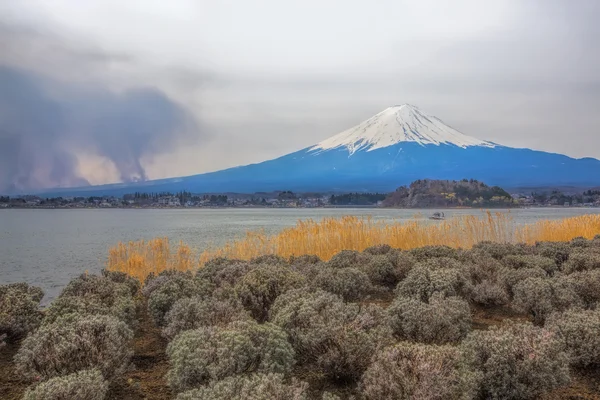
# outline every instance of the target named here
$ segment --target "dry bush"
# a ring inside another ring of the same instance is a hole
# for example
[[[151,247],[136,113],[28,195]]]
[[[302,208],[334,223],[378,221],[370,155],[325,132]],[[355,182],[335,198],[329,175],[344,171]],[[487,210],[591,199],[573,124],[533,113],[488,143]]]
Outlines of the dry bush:
[[[600,304],[600,270],[591,270],[589,271],[576,272],[559,278],[577,294],[582,299],[584,308],[597,308]]]
[[[400,339],[433,344],[443,344],[457,342],[464,338],[471,330],[472,319],[469,305],[465,300],[455,297],[442,298],[439,294],[431,297],[429,303],[425,303],[417,299],[398,297],[387,310],[390,320],[390,324],[394,332]]]
[[[244,261],[239,259],[235,259],[226,257],[216,257],[214,258],[206,261],[202,269],[212,269],[216,267],[236,264]]]
[[[287,332],[290,342],[293,346],[300,361],[314,361],[320,351],[325,345],[331,333],[332,329],[343,324],[343,317],[346,307],[341,298],[331,293],[320,290],[313,291],[306,288],[288,291],[277,299],[270,310],[270,321],[279,326]]]
[[[139,280],[134,277],[130,276],[123,272],[114,271],[110,271],[104,268],[101,272],[102,276],[107,278],[116,283],[125,284],[130,290],[130,295],[135,296],[139,292],[141,285]]]
[[[343,250],[338,253],[334,255],[327,263],[328,266],[334,268],[360,268],[371,260],[372,255],[367,253],[360,253],[359,251],[351,250]]]
[[[111,307],[116,298],[125,297],[131,297],[131,291],[130,286],[126,283],[120,283],[114,282],[111,278],[103,276],[87,274],[83,274],[78,277],[70,281],[59,296],[90,297],[103,304]]]
[[[391,330],[384,310],[376,306],[361,307],[355,304],[344,303],[340,298],[332,294],[319,290],[313,292],[306,289],[291,291],[279,297],[271,309],[271,321],[280,326],[286,331],[300,361],[304,363],[313,364],[329,378],[341,381],[358,379],[369,363],[372,355],[380,348],[392,342]]]
[[[108,389],[108,383],[103,377],[100,371],[94,369],[92,370],[84,370],[64,376],[55,377],[41,383],[33,388],[28,389],[22,400],[101,400],[105,399]]]
[[[561,269],[562,265],[567,261],[572,250],[571,246],[567,243],[561,242],[537,242],[535,245],[534,250],[537,254],[554,260],[559,269]]]
[[[271,306],[278,296],[291,289],[297,288],[305,285],[305,278],[301,275],[287,267],[272,265],[260,265],[255,268],[243,276],[235,286],[235,292],[245,307],[257,321],[261,322],[267,319],[269,310]]]
[[[198,279],[204,279],[209,281],[217,287],[223,288],[224,287],[233,287],[245,275],[250,271],[256,268],[257,266],[248,262],[234,260],[236,262],[224,263],[209,267],[205,267],[200,269],[197,274]]]
[[[527,313],[531,315],[536,323],[543,324],[547,316],[554,312],[559,312],[572,308],[583,307],[583,302],[570,284],[565,280],[557,278],[528,278],[515,286],[514,291],[514,296],[513,307],[518,311]]]
[[[477,244],[472,247],[472,250],[484,253],[488,255],[497,260],[500,260],[509,255],[522,255],[526,254],[525,249],[521,246],[509,243],[492,242],[488,241],[484,241]]]
[[[171,367],[167,376],[169,384],[177,393],[196,388],[208,382],[222,379],[237,374],[256,372],[264,372],[285,373],[289,372],[294,363],[294,351],[287,339],[287,335],[281,328],[269,323],[260,325],[253,321],[237,321],[223,328],[215,327],[204,327],[193,330],[184,331],[174,338],[167,348],[167,353]]]
[[[179,272],[167,275],[167,278],[156,277],[161,280],[160,284],[152,290],[148,298],[148,310],[154,321],[157,326],[164,326],[165,322],[165,315],[177,301],[183,298],[194,297],[209,297],[212,293],[215,287],[209,282],[199,278],[194,278],[191,273]]]
[[[470,297],[473,302],[483,305],[505,305],[510,302],[509,295],[505,286],[501,283],[489,280],[484,280],[472,286]]]
[[[324,270],[329,270],[333,269],[326,264],[328,263],[320,262],[321,263],[312,264],[294,265],[290,268],[294,271],[303,276],[304,279],[307,286],[314,286],[314,282],[316,277]]]
[[[529,278],[546,279],[548,275],[545,271],[540,268],[532,268],[514,269],[504,267],[500,272],[500,278],[510,298],[514,298],[514,291],[516,286],[521,282]]]
[[[102,302],[98,296],[94,295],[88,295],[84,297],[74,296],[63,296],[61,295],[53,301],[45,311],[44,318],[42,322],[43,325],[53,324],[57,319],[68,314],[89,315],[108,315],[113,316],[133,327],[137,324],[136,313],[137,308],[133,299],[129,297],[116,297],[110,307]]]
[[[396,249],[392,249],[386,256],[392,263],[395,269],[395,275],[399,281],[405,279],[408,273],[413,267],[417,262],[415,258],[407,251],[404,251]]]
[[[133,327],[136,323],[137,304],[132,297],[139,291],[139,283],[136,279],[119,272],[112,272],[104,270],[102,276],[83,274],[69,283],[54,302],[48,308],[43,322],[45,325],[53,323],[57,318],[70,313],[85,315],[113,315]]]
[[[178,300],[166,315],[165,320],[165,326],[162,331],[163,336],[171,340],[179,333],[187,330],[199,328],[205,326],[224,326],[235,321],[250,320],[251,317],[248,313],[237,299],[229,299],[223,300],[212,297],[205,298],[199,297],[192,297]]]
[[[423,265],[433,270],[446,269],[453,269],[460,270],[464,268],[464,263],[455,258],[444,257],[440,256],[441,257],[433,257],[419,262],[415,265]]]
[[[288,260],[280,256],[273,254],[267,254],[251,258],[249,262],[250,264],[259,265],[267,264],[268,265],[273,265],[288,266]]]
[[[435,293],[439,293],[445,296],[459,296],[466,297],[470,291],[470,284],[463,268],[444,268],[445,265],[455,266],[456,261],[449,263],[447,258],[441,258],[436,261],[431,260],[419,263],[410,271],[405,279],[398,284],[395,291],[397,296],[414,298],[428,303],[430,297]]]
[[[470,281],[470,290],[469,297],[473,302],[483,305],[503,305],[508,303],[510,299],[509,294],[502,275],[503,270],[502,265],[499,261],[484,253],[474,253],[466,255],[465,260],[466,264],[464,269]]]
[[[32,380],[37,378],[47,379],[57,376],[73,373],[80,370],[97,368],[101,371],[103,376],[109,380],[123,373],[128,366],[132,353],[131,349],[132,331],[125,323],[112,316],[98,315],[79,316],[74,314],[70,314],[60,318],[53,324],[43,326],[25,339],[15,358],[15,362],[18,372],[27,378]]]
[[[546,328],[553,332],[561,339],[565,346],[572,365],[580,367],[586,367],[592,365],[600,365],[600,310],[569,310],[562,313],[551,314],[546,323]]]
[[[568,260],[563,264],[562,269],[564,273],[569,274],[575,272],[590,270],[600,269],[600,251],[593,249],[579,249],[577,250],[573,250],[570,255]]]
[[[366,371],[361,382],[362,393],[366,399],[431,400],[461,399],[468,400],[474,397],[479,379],[478,375],[469,370],[458,348],[446,345],[440,346],[409,343],[404,342],[391,347],[386,348],[377,354],[373,362]]]
[[[536,268],[540,268],[546,272],[550,276],[554,274],[558,269],[556,262],[552,259],[547,257],[536,255],[509,255],[502,258],[502,263],[509,268],[518,269]]]
[[[336,268],[326,267],[320,269],[311,284],[316,287],[340,296],[346,301],[357,301],[363,299],[374,291],[369,278],[366,273],[356,268]]]
[[[394,265],[387,254],[373,254],[369,262],[361,266],[361,270],[366,273],[371,283],[374,285],[390,287],[394,287],[401,279],[398,274]]]
[[[13,283],[6,285],[0,285],[0,290],[8,290],[15,291],[21,293],[25,295],[29,298],[38,303],[40,302],[44,296],[43,290],[39,287],[33,286],[26,283]]]
[[[39,326],[42,316],[39,310],[39,305],[43,295],[43,291],[39,288],[28,285],[24,283],[15,283],[17,284],[0,285],[0,337],[4,335],[9,339],[15,339],[25,335],[37,328]]]
[[[152,293],[170,279],[168,275],[162,274],[156,276],[152,274],[147,277],[147,278],[141,291],[142,295],[149,298]]]
[[[346,304],[341,325],[336,326],[331,323],[326,340],[316,360],[316,365],[329,379],[339,382],[354,382],[358,381],[371,362],[372,357],[377,351],[393,342],[392,334],[385,311],[379,306],[371,305],[361,309],[352,304]]]
[[[182,393],[177,396],[176,400],[308,400],[308,384],[294,379],[287,383],[283,374],[268,373],[270,374],[255,374],[240,376],[232,376],[219,381],[211,382],[208,386],[195,389]]]
[[[529,323],[522,324],[509,324],[500,328],[492,327],[486,331],[472,331],[462,344],[468,363],[473,370],[480,371],[483,375],[479,385],[479,397],[487,399],[531,399],[536,398],[542,394],[567,384],[570,380],[567,355],[564,351],[560,340],[551,332],[545,329],[535,327]]]
[[[398,250],[393,249],[383,254],[376,254],[371,257],[370,261],[362,265],[361,269],[366,272],[373,285],[382,286],[390,288],[394,288],[399,281],[403,280],[416,262],[414,258],[407,252],[403,252]]]
[[[457,249],[448,246],[442,245],[437,245],[433,246],[429,245],[430,246],[425,246],[416,248],[409,250],[409,254],[413,256],[417,262],[426,261],[432,258],[445,258],[456,259],[459,253]]]
[[[581,248],[590,247],[591,243],[589,240],[584,237],[579,236],[581,237],[576,237],[572,239],[569,243],[572,248]]]
[[[294,269],[300,270],[304,267],[311,265],[319,264],[323,262],[318,256],[314,255],[303,255],[299,256],[291,256],[289,262],[290,266]]]
[[[391,250],[392,252],[392,248],[390,245],[386,244],[380,244],[382,245],[377,245],[371,246],[365,249],[363,252],[372,255],[383,255],[388,254]]]

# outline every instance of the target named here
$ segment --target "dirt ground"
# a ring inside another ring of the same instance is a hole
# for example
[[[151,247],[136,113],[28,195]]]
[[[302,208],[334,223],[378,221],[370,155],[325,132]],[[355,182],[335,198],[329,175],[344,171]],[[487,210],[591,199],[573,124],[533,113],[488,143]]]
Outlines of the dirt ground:
[[[134,353],[131,370],[111,385],[107,398],[118,400],[154,400],[173,399],[174,395],[167,385],[165,378],[168,368],[165,351],[167,342],[160,336],[159,330],[154,326],[145,310],[140,316],[140,321],[134,340]],[[600,400],[600,367],[581,371],[573,371],[571,385],[545,395],[540,400]],[[0,349],[0,400],[20,400],[29,384],[15,374],[12,360],[18,349],[20,343],[10,343]],[[528,320],[526,316],[518,314],[506,307],[475,307],[473,311],[473,329],[484,329],[500,324],[504,319],[521,320]],[[326,390],[344,397],[352,393],[356,388],[335,386],[310,369],[296,368],[294,375],[310,384],[312,396]],[[385,306],[387,298],[372,302]]]

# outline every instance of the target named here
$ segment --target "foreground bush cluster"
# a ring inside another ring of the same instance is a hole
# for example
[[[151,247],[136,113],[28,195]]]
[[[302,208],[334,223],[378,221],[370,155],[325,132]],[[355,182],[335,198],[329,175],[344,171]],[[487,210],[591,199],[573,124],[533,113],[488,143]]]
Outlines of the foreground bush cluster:
[[[10,305],[3,309],[3,321],[10,322],[2,330],[12,334],[28,334],[23,340],[14,360],[17,373],[32,383],[23,398],[29,400],[61,400],[66,399],[101,400],[105,398],[110,382],[128,369],[132,352],[133,329],[136,319],[136,304],[134,297],[139,291],[139,282],[121,273],[103,271],[102,276],[84,274],[70,282],[43,314],[36,308],[42,296],[39,290],[21,285],[0,286],[0,303]],[[8,310],[6,318],[4,314]]]
[[[102,276],[83,276],[71,282],[41,318],[36,306],[42,294],[28,286],[0,287],[1,303],[11,305],[0,316],[1,336],[27,335],[15,360],[20,372],[35,383],[27,393],[27,399],[60,398],[103,399],[110,381],[127,369],[131,352],[132,331],[136,326],[136,293],[143,295],[145,307],[169,344],[166,350],[170,368],[166,378],[177,400],[218,399],[358,399],[532,399],[569,384],[573,370],[600,365],[600,238],[590,240],[578,238],[568,243],[538,243],[533,246],[483,242],[466,251],[436,245],[401,252],[388,246],[371,247],[362,252],[342,251],[325,263],[315,256],[291,257],[264,256],[247,261],[216,258],[195,273],[170,270],[147,277],[141,290],[138,282],[121,274],[106,273]],[[473,329],[473,310],[491,307],[511,310],[521,318],[495,327]],[[22,317],[11,316],[11,310],[23,310]],[[51,398],[48,393],[61,393]]]
[[[402,252],[387,246],[371,247],[362,252],[342,251],[325,263],[315,256],[292,257],[288,260],[275,256],[264,256],[248,261],[214,258],[196,273],[168,271],[148,278],[143,291],[151,314],[169,342],[167,353],[171,367],[167,378],[179,399],[274,398],[338,398],[336,393],[323,393],[319,387],[352,388],[355,398],[426,399],[530,399],[570,383],[571,369],[598,364],[600,312],[596,310],[600,295],[600,238],[590,241],[578,238],[570,243],[539,243],[533,246],[481,242],[469,251],[435,245]],[[473,330],[472,308],[502,306],[529,317],[529,322],[513,323],[485,331]]]

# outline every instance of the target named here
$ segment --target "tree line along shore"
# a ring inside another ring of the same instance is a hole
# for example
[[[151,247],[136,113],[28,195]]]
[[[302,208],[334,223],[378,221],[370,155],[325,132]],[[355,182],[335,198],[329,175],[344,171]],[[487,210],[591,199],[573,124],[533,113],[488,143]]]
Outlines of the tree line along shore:
[[[600,190],[572,190],[567,192],[556,189],[546,189],[537,191],[517,190],[511,194],[497,186],[490,186],[476,180],[455,181],[422,179],[401,187],[390,193],[296,193],[288,191],[248,194],[233,193],[223,194],[195,194],[184,191],[176,193],[159,192],[155,193],[145,193],[139,192],[117,196],[82,196],[46,197],[33,195],[13,196],[0,196],[0,208],[169,208],[192,207],[263,207],[282,208],[299,207],[303,208],[322,207],[384,207],[407,208],[504,208],[546,206],[600,207]]]

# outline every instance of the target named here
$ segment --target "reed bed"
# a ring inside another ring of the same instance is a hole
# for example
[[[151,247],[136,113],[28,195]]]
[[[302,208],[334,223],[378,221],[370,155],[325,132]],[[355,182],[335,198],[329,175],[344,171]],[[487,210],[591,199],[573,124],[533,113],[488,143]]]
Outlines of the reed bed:
[[[531,225],[518,226],[511,217],[510,213],[487,213],[482,216],[461,216],[437,223],[415,220],[393,223],[351,216],[339,218],[326,218],[318,222],[313,220],[299,221],[295,226],[270,236],[260,232],[248,232],[243,238],[229,242],[221,248],[209,248],[199,253],[193,250],[186,244],[181,242],[172,249],[167,238],[158,238],[147,241],[120,243],[109,249],[108,270],[125,272],[143,280],[149,273],[158,273],[166,269],[189,270],[201,267],[209,260],[218,257],[225,257],[246,260],[262,255],[273,254],[286,258],[307,254],[316,255],[325,261],[342,250],[363,250],[373,245],[387,244],[395,248],[408,249],[432,245],[444,245],[456,248],[470,248],[481,241],[534,243],[540,241],[567,241],[577,237],[591,238],[600,233],[600,215],[587,215],[557,220],[543,220]]]

